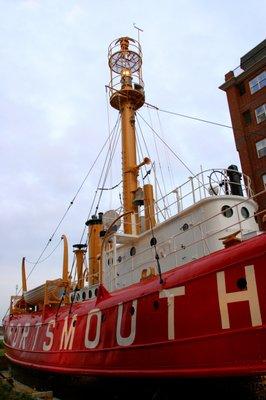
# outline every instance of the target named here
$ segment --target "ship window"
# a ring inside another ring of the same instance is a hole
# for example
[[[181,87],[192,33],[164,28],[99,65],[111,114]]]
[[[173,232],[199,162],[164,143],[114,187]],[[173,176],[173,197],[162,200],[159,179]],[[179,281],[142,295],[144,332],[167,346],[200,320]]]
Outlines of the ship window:
[[[236,283],[237,287],[241,290],[246,290],[247,288],[247,282],[245,278],[242,277],[238,279]]]
[[[130,256],[134,256],[136,253],[136,248],[133,246],[130,250]]]
[[[94,293],[95,293],[96,298],[98,293],[98,288],[96,288]]]
[[[242,207],[241,209],[241,213],[244,218],[247,219],[249,216],[250,215],[248,209],[246,207]]]
[[[182,225],[184,226],[181,227],[181,230],[185,231],[189,229],[189,225],[186,223]]]
[[[92,291],[90,289],[88,292],[88,297],[91,298],[92,296]]]
[[[122,257],[120,255],[117,260],[119,263],[122,261]]]
[[[86,293],[84,290],[82,293],[82,299],[85,300],[86,300]]]
[[[221,209],[222,214],[226,217],[229,218],[233,215],[233,210],[230,206],[226,205],[224,205]]]
[[[154,237],[152,237],[151,241],[150,239],[150,244],[151,246],[155,246],[157,243],[157,239]]]
[[[256,146],[258,157],[261,158],[264,156],[266,156],[266,139],[262,139],[264,140],[259,140],[261,141],[256,142]]]
[[[129,310],[129,313],[133,316],[135,312],[135,310],[134,306],[131,306]]]
[[[249,82],[250,89],[251,93],[252,94],[256,92],[262,88],[266,86],[266,71],[264,71],[258,75],[253,79]]]
[[[266,104],[264,104],[259,107],[255,109],[255,113],[257,121],[258,124],[266,120]]]

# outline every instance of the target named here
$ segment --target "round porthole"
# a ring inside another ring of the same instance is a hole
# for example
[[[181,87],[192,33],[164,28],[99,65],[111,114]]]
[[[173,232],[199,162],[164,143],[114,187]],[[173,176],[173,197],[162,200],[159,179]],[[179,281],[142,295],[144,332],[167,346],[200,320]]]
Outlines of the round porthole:
[[[241,290],[246,290],[247,288],[247,282],[245,278],[242,277],[238,279],[236,283],[237,287]]]
[[[224,205],[221,209],[221,211],[224,217],[225,216],[227,218],[228,218],[232,217],[233,213],[233,209],[229,206],[228,205]]]
[[[246,207],[242,207],[241,209],[241,213],[242,215],[245,219],[249,218],[250,214],[247,208]]]
[[[119,263],[122,261],[122,257],[120,255],[117,260]]]
[[[150,241],[150,245],[153,246],[155,246],[157,243],[157,239],[154,237],[152,237]]]
[[[82,299],[85,300],[86,300],[86,293],[84,290],[82,293]]]
[[[134,256],[136,253],[136,248],[134,247],[133,246],[130,250],[130,256]]]
[[[88,295],[89,298],[93,297],[92,296],[92,292],[93,291],[89,290]]]
[[[184,226],[181,227],[181,230],[185,231],[189,229],[189,225],[186,223],[182,225]]]

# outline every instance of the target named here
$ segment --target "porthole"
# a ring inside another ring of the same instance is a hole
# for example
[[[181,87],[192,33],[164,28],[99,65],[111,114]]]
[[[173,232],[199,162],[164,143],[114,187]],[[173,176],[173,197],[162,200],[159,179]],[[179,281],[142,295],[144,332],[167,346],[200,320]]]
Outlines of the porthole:
[[[84,290],[82,293],[82,299],[85,300],[86,300],[86,293]]]
[[[246,278],[241,277],[241,278],[238,279],[236,283],[237,287],[241,290],[246,290],[247,288],[247,283]]]
[[[249,218],[250,214],[247,208],[246,207],[242,207],[241,209],[241,213],[242,215],[245,219]]]
[[[134,256],[136,253],[136,248],[133,246],[130,250],[130,256]]]
[[[233,209],[229,206],[228,205],[224,205],[221,209],[221,211],[224,217],[225,216],[227,218],[228,218],[232,217],[233,213]]]
[[[182,225],[181,230],[185,231],[189,229],[189,225],[186,223]]]
[[[117,260],[119,263],[122,261],[122,257],[120,255]]]
[[[98,288],[96,288],[94,293],[95,293],[96,298],[98,293]]]
[[[150,241],[150,245],[153,246],[155,246],[157,243],[157,239],[154,237],[152,237]]]
[[[92,291],[90,289],[88,292],[88,297],[91,298],[92,296]]]

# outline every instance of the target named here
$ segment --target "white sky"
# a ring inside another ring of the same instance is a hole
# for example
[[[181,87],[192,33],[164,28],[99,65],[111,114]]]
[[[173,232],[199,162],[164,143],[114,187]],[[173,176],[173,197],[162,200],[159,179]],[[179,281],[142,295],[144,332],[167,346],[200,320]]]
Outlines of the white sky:
[[[140,1],[98,0],[0,0],[0,146],[1,178],[0,211],[1,220],[0,287],[0,318],[5,312],[9,303],[9,296],[15,292],[16,283],[20,286],[20,267],[22,255],[29,260],[36,260],[75,193],[108,135],[107,109],[105,86],[108,82],[107,47],[112,40],[125,35],[137,38],[134,22],[144,30],[141,40],[144,55],[143,70],[147,102],[165,109],[231,125],[225,93],[217,88],[224,80],[224,74],[238,66],[241,57],[265,38],[266,1],[197,0],[144,0]],[[198,172],[201,164],[205,168],[227,167],[231,162],[240,165],[231,130],[162,114],[161,120],[164,138],[193,171]],[[58,242],[63,232],[69,237],[71,255],[72,244],[79,242],[100,170],[98,166],[90,176],[74,205],[44,256],[49,254]],[[39,265],[29,280],[30,287],[61,275],[62,249],[60,246],[47,261]],[[181,184],[190,174],[179,164],[171,158],[171,164],[176,184]],[[112,170],[110,185],[119,182],[118,166]],[[111,122],[116,121],[116,110],[109,109]],[[142,110],[142,114],[149,121],[147,110]],[[106,210],[113,204],[105,199]],[[150,135],[147,128],[143,127],[144,134]],[[151,112],[155,121],[158,114]],[[28,271],[33,265],[27,264]]]

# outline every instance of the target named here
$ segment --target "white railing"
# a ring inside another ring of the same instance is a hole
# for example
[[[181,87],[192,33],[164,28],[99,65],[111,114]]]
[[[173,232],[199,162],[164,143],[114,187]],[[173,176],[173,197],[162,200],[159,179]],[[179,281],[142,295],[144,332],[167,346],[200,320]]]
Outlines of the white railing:
[[[216,169],[209,169],[201,172],[194,176],[190,177],[187,181],[156,201],[155,204],[155,212],[158,222],[180,212],[199,201],[210,196],[216,196],[233,195],[238,192],[245,198],[250,198],[253,194],[251,188],[251,181],[249,177],[238,171],[227,169],[222,169],[218,168]],[[238,175],[240,179],[240,183],[234,182],[229,178],[232,173],[234,173]]]
[[[244,205],[248,202],[250,198],[243,198],[229,209],[236,210],[237,221],[222,227],[220,226],[212,232],[205,232],[206,224],[220,217],[224,213],[220,211],[213,215],[192,225],[189,225],[186,231],[180,230],[175,234],[165,240],[157,242],[156,246],[158,251],[166,245],[168,246],[169,250],[163,257],[159,254],[161,264],[167,262],[167,258],[173,255],[178,260],[178,255],[184,251],[197,245],[202,243],[203,253],[199,256],[201,257],[209,254],[218,249],[210,249],[208,243],[209,239],[215,238],[218,240],[227,230],[227,234],[240,230],[239,237],[241,240],[245,240],[245,234],[257,235],[257,231],[244,232],[241,225],[253,220],[255,215],[251,214],[246,218],[242,217],[238,211],[238,207]],[[128,282],[133,283],[133,274],[140,276],[143,269],[152,265],[156,266],[156,262],[154,250],[149,244],[149,239],[146,245],[137,249],[137,258],[142,261],[137,264],[134,262],[132,257],[129,255],[119,262],[116,258],[117,252],[112,250],[105,252],[105,261],[112,256],[112,261],[104,271],[104,281],[108,283],[112,289],[122,287],[116,283],[128,275]],[[192,232],[194,231],[200,232],[200,235],[191,235],[191,240],[182,246],[184,235],[187,235],[188,231]],[[258,197],[266,194],[266,188],[265,190],[251,197],[254,201]],[[257,216],[262,215],[266,212],[266,209],[256,213]],[[131,265],[130,272],[124,267]],[[120,273],[117,275],[118,267]],[[220,241],[221,247],[224,245]],[[177,266],[180,265],[178,261]],[[186,261],[192,260],[192,258]]]

